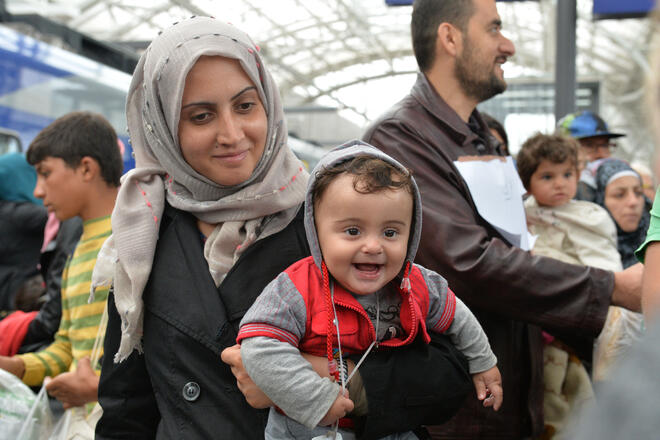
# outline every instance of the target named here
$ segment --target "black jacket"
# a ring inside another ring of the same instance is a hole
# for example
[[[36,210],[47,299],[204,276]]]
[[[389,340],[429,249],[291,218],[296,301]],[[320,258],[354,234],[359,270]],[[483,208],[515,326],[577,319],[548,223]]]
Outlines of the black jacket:
[[[108,300],[109,319],[105,342],[98,401],[105,411],[96,428],[96,439],[213,439],[262,439],[268,411],[252,409],[245,401],[228,366],[221,361],[220,354],[224,348],[234,345],[240,320],[267,283],[292,263],[309,255],[301,212],[285,229],[250,246],[235,264],[217,290],[209,273],[195,219],[188,213],[167,206],[164,214],[151,275],[144,293],[145,306],[143,347],[145,354],[132,353],[125,362],[113,364],[113,355],[117,352],[120,336],[120,320],[111,294]],[[373,356],[361,369],[370,379],[365,381],[369,403],[379,429],[390,418],[404,429],[418,421],[400,420],[408,414],[400,410],[405,406],[417,414],[421,405],[434,404],[427,399],[437,390],[437,401],[451,394],[454,401],[463,399],[469,382],[464,365],[444,362],[446,351],[436,350],[442,359],[423,366],[429,348],[425,346],[415,358],[403,354],[392,357]],[[417,388],[405,383],[408,376],[428,377],[430,371],[438,371],[438,363],[448,366],[451,376],[444,376],[431,386],[426,378]],[[420,391],[427,400],[415,398],[409,389]],[[381,374],[388,374],[394,379],[388,383]],[[452,415],[456,405],[445,413]],[[447,382],[457,384],[448,388]]]
[[[17,202],[0,200],[0,310],[15,310],[15,297],[18,290],[28,278],[38,274],[38,266],[40,258],[40,253],[44,235],[44,229],[47,219],[47,211],[45,207],[29,202]]]

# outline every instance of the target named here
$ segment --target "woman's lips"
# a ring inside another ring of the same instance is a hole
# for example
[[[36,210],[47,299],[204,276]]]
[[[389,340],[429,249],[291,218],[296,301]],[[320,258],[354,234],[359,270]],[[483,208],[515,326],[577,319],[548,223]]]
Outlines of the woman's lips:
[[[214,155],[213,158],[226,162],[239,162],[246,158],[249,150],[245,150],[241,152],[223,154],[221,155]]]

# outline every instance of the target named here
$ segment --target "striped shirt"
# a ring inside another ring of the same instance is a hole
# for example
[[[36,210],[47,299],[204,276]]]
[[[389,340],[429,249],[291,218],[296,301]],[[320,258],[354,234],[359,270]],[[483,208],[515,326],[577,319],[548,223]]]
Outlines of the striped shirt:
[[[19,355],[25,364],[25,371],[22,381],[29,386],[39,386],[47,376],[54,377],[61,373],[74,370],[78,360],[86,356],[91,356],[93,346],[98,332],[98,328],[105,306],[108,294],[108,288],[96,289],[94,302],[88,303],[90,292],[92,271],[100,248],[111,233],[111,220],[110,215],[86,221],[83,225],[83,233],[72,256],[68,260],[62,275],[61,295],[62,299],[62,318],[53,343],[48,347],[38,352]],[[93,365],[98,374],[100,370],[100,365]],[[102,343],[100,348],[102,356]]]

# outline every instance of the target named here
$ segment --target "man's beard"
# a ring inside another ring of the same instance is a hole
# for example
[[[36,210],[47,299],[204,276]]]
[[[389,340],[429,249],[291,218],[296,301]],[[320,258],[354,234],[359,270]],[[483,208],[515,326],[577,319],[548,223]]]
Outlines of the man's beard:
[[[492,69],[481,62],[483,62],[474,51],[472,46],[466,38],[463,53],[456,59],[455,70],[455,74],[461,87],[466,95],[475,98],[479,102],[485,101],[496,95],[505,91],[507,86],[506,82],[502,79],[498,78]]]

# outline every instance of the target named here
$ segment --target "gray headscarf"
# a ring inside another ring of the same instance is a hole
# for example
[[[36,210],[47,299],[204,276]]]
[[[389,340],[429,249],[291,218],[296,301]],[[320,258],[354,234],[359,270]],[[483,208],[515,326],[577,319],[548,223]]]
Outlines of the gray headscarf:
[[[287,131],[278,89],[260,57],[259,49],[247,35],[233,26],[209,17],[194,17],[171,26],[155,39],[140,59],[134,73],[128,95],[126,109],[129,131],[137,167],[124,175],[112,218],[113,233],[100,252],[92,281],[92,291],[99,286],[113,283],[116,306],[122,321],[122,337],[115,361],[122,361],[135,349],[141,350],[143,308],[142,293],[150,274],[165,200],[174,207],[191,213],[204,222],[218,225],[205,242],[204,254],[215,283],[219,284],[243,251],[255,241],[282,230],[292,220],[304,198],[308,175],[287,145]],[[267,115],[267,139],[263,154],[250,178],[238,186],[222,186],[196,172],[183,158],[178,141],[178,127],[183,91],[187,74],[200,56],[221,56],[238,60],[256,88]]]

